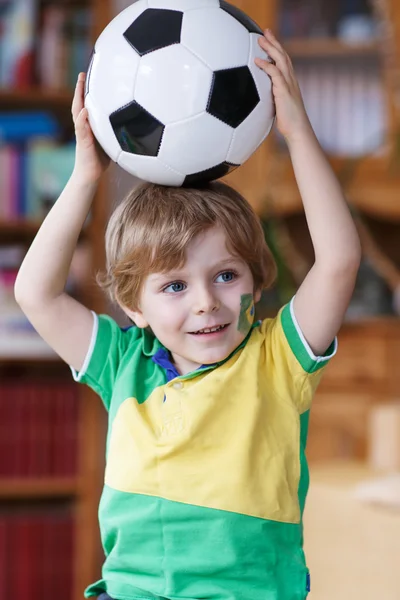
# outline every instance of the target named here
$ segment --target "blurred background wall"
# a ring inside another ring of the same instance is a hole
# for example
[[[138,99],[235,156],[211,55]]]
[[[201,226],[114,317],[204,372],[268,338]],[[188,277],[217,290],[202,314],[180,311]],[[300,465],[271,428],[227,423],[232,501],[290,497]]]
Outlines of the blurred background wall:
[[[363,248],[363,259],[353,297],[339,336],[339,352],[328,368],[312,408],[308,448],[311,484],[305,515],[305,546],[311,573],[311,600],[399,600],[400,596],[400,160],[400,6],[397,0],[339,0],[333,3],[316,0],[235,0],[235,4],[276,33],[292,58],[312,124],[340,180],[358,226]],[[69,371],[30,327],[14,301],[13,286],[19,265],[37,230],[71,174],[74,162],[74,139],[70,107],[77,74],[86,69],[94,40],[110,19],[130,3],[123,0],[0,0],[0,600],[12,597],[16,600],[78,600],[87,584],[99,578],[102,558],[97,521],[97,505],[101,491],[104,465],[105,415],[98,397],[72,383]],[[294,293],[313,263],[313,252],[287,150],[279,136],[274,131],[251,159],[226,179],[248,197],[262,219],[266,236],[280,268],[276,286],[265,293],[258,307],[258,317],[273,315]],[[123,324],[123,316],[108,304],[95,285],[94,275],[104,262],[103,235],[109,212],[137,182],[113,164],[98,192],[77,248],[68,282],[68,291],[95,311],[110,312]]]

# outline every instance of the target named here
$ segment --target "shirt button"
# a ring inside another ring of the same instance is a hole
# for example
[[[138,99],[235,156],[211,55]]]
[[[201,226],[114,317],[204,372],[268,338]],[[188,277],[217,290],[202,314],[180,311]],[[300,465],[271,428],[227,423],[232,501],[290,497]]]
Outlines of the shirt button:
[[[183,388],[183,383],[179,381],[173,384],[173,388],[177,390],[179,390]]]

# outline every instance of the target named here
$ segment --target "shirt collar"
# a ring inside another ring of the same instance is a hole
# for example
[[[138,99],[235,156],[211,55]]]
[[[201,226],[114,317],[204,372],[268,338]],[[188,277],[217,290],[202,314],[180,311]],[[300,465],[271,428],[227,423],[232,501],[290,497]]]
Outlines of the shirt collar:
[[[169,351],[164,347],[160,347],[152,357],[152,361],[156,364],[165,369],[167,377],[168,382],[178,377],[181,377],[175,366],[171,361],[171,356]],[[214,367],[219,363],[213,363],[215,364],[203,365],[197,368],[194,372],[200,371],[206,368],[210,368]]]
[[[175,366],[171,361],[171,356],[169,350],[162,345],[158,340],[159,346],[152,356],[152,361],[165,370],[168,382],[178,377],[192,378],[204,370],[210,370],[222,364],[231,358],[232,356],[246,345],[251,335],[253,329],[261,323],[258,321],[253,323],[249,333],[239,346],[225,359],[219,362],[211,364],[202,365],[193,371],[184,376],[180,375]]]

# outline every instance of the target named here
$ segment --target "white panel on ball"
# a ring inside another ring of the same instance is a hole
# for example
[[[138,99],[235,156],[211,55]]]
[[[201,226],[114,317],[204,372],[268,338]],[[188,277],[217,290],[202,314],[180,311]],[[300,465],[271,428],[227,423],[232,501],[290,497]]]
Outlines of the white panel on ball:
[[[187,175],[208,169],[225,161],[232,138],[233,129],[208,113],[204,113],[191,119],[168,125],[165,129],[158,157],[166,164],[174,169],[183,171]]]
[[[233,138],[226,161],[236,164],[241,164],[247,160],[264,140],[267,136],[273,123],[274,111],[270,104],[260,102],[252,112],[234,131]]]
[[[251,71],[258,90],[259,95],[262,100],[272,104],[271,101],[271,81],[269,76],[255,64],[254,59],[257,57],[264,60],[269,58],[268,54],[259,46],[258,39],[262,36],[252,33],[254,34],[250,34],[250,56],[248,65]]]
[[[182,32],[181,43],[202,60],[214,71],[248,65],[248,61],[250,44],[249,31],[230,15],[220,8],[212,9],[206,9],[192,10],[184,14]]]
[[[166,6],[166,0],[148,0],[148,4],[149,8],[154,8],[175,10],[184,11],[200,8],[207,7],[219,6],[219,0],[169,0]]]
[[[96,50],[90,75],[89,86],[89,91],[96,100],[97,107],[109,115],[132,101],[137,73],[140,62],[140,57],[122,36],[110,36],[103,36],[96,46]],[[110,44],[113,50],[110,54]]]
[[[212,82],[212,72],[198,59],[180,44],[175,44],[148,54],[141,59],[136,81],[135,94],[135,100],[156,118],[164,124],[172,123],[178,120],[183,120],[200,113],[206,109]]]
[[[118,162],[119,165],[131,174],[143,180],[153,183],[171,186],[180,186],[184,183],[185,176],[166,165],[157,157],[138,156],[136,155],[132,161],[132,154],[121,152]]]
[[[85,105],[88,111],[89,121],[91,127],[96,138],[102,147],[113,161],[117,162],[118,157],[121,152],[121,148],[115,135],[109,119],[109,115],[101,110],[97,101],[92,99],[90,92],[85,99]]]

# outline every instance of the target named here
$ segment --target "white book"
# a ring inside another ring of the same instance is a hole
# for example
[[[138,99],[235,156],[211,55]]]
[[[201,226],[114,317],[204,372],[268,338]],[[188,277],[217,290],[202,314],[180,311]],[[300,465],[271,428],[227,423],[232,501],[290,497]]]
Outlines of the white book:
[[[345,66],[338,69],[337,86],[337,144],[336,153],[340,156],[352,156],[352,128],[353,112],[354,108],[352,102],[352,72]]]
[[[360,68],[356,66],[353,71],[352,84],[352,103],[353,107],[352,116],[352,152],[353,156],[359,156],[368,152],[368,137],[365,126],[365,114],[366,96],[368,73]]]
[[[321,92],[320,87],[319,68],[314,64],[305,64],[302,68],[302,78],[305,104],[308,115],[316,135],[321,143],[321,102],[320,98]]]
[[[384,86],[381,75],[377,69],[368,78],[366,94],[366,103],[365,108],[366,112],[365,121],[365,134],[367,141],[368,151],[379,154],[387,140],[388,127],[387,118],[387,113],[385,103],[385,95]]]

